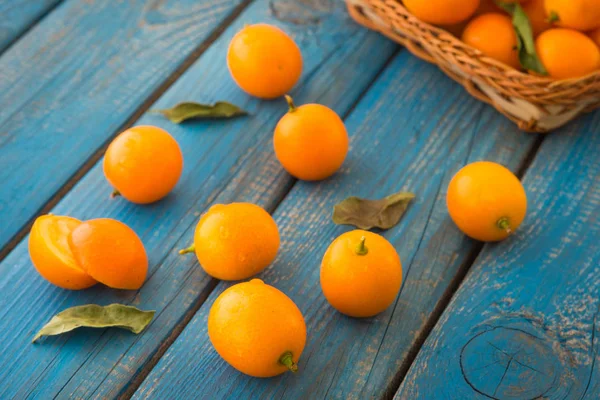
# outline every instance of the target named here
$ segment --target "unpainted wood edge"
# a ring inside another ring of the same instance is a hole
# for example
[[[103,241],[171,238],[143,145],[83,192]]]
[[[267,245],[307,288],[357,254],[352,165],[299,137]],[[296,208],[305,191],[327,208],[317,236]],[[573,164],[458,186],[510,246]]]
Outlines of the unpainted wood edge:
[[[39,216],[47,213],[59,203],[67,194],[98,162],[102,157],[111,141],[122,131],[132,126],[160,97],[174,83],[188,70],[214,42],[253,0],[243,0],[212,32],[174,71],[170,76],[163,81],[136,110],[117,130],[107,137],[104,142],[90,157],[40,209],[35,213],[32,216],[7,243],[0,251],[0,262],[22,241],[29,231],[35,219]]]
[[[465,260],[459,268],[438,302],[424,324],[421,332],[409,350],[398,371],[382,395],[382,399],[389,400],[393,399],[417,357],[422,347],[450,303],[456,292],[461,286],[469,271],[479,256],[484,247],[484,243],[478,242],[470,252]],[[515,175],[521,180],[531,165],[547,135],[538,135],[531,148],[517,169]]]
[[[5,52],[9,50],[12,46],[16,45],[18,41],[34,28],[35,26],[45,18],[65,0],[58,0],[42,12],[37,16],[26,26],[12,39],[8,42],[2,47],[0,47],[0,56]]]

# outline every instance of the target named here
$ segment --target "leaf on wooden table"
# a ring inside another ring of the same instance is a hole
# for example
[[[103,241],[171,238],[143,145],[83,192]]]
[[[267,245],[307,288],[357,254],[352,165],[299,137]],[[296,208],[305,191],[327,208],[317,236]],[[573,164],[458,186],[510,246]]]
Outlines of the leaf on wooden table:
[[[190,119],[224,118],[231,118],[248,114],[246,111],[231,103],[220,101],[211,105],[192,102],[182,102],[169,109],[151,110],[154,112],[162,114],[172,122],[177,124]]]
[[[533,71],[541,75],[549,75],[539,58],[536,50],[532,26],[527,15],[519,3],[507,3],[500,1],[496,1],[496,4],[512,15],[512,21],[517,37],[517,47],[520,64],[528,71]]]
[[[358,228],[367,230],[373,228],[388,229],[394,226],[398,223],[405,212],[410,202],[416,196],[412,193],[406,192],[399,192],[378,200],[371,200],[354,197],[349,197],[334,207],[333,218],[333,223],[341,225],[353,225]]]
[[[140,310],[135,307],[118,304],[113,304],[106,306],[101,306],[93,304],[71,307],[59,313],[50,320],[35,336],[31,342],[36,342],[41,336],[48,336],[57,335],[68,332],[80,327],[104,328],[111,327],[116,327],[129,330],[137,335],[144,330],[154,317],[155,311],[144,311]]]

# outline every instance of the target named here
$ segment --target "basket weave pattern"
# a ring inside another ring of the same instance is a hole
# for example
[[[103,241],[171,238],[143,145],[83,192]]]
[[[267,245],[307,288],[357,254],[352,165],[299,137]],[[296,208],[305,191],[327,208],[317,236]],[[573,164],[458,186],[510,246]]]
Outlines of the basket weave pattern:
[[[376,30],[406,47],[411,53],[424,60],[437,65],[448,75],[466,88],[469,93],[480,100],[490,104],[517,124],[523,130],[534,132],[547,132],[565,124],[579,115],[600,107],[600,70],[583,78],[558,81],[518,71],[486,56],[478,50],[474,49],[446,31],[421,21],[408,12],[399,0],[345,0],[350,14],[359,23],[371,29]]]

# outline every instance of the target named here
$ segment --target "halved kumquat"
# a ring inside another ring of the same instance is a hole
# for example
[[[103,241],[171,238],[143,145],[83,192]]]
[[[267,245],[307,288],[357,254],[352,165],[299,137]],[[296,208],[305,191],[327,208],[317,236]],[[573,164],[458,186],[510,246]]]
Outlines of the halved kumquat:
[[[148,260],[143,243],[134,231],[126,225],[113,219],[104,218],[90,220],[82,223],[73,230],[69,236],[69,246],[76,261],[86,273],[98,281],[110,287],[120,289],[139,289],[144,283],[148,267]]]
[[[36,219],[30,232],[28,245],[30,257],[34,266],[41,276],[53,284],[65,289],[76,290],[84,289],[94,286],[97,282],[82,269],[76,261],[68,243],[68,238],[73,230],[80,226],[82,222],[74,218],[65,216],[43,215]]]

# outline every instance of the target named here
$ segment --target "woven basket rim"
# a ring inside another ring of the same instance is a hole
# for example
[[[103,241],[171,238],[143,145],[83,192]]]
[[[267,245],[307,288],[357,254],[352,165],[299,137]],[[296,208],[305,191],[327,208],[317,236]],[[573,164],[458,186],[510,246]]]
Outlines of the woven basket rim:
[[[514,68],[496,60],[488,57],[479,50],[469,45],[450,33],[442,27],[430,24],[421,20],[415,16],[406,8],[401,0],[391,0],[395,7],[400,7],[405,11],[407,20],[422,30],[428,30],[437,35],[440,40],[446,41],[453,45],[457,45],[461,47],[466,47],[479,56],[481,61],[500,69],[506,73],[508,77],[513,77],[521,80],[527,79],[530,84],[542,86],[552,89],[563,86],[569,86],[587,81],[600,81],[600,69],[581,77],[565,79],[555,79],[530,73],[520,70]]]
[[[403,45],[412,54],[430,63],[437,65],[444,73],[464,87],[472,96],[492,106],[524,130],[534,132],[548,132],[564,125],[579,115],[600,108],[600,71],[595,71],[586,76],[561,80],[522,71],[486,56],[480,51],[464,43],[448,29],[453,27],[438,27],[422,21],[410,13],[400,0],[345,0],[351,17],[360,24],[370,29],[380,32],[392,40]]]

